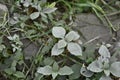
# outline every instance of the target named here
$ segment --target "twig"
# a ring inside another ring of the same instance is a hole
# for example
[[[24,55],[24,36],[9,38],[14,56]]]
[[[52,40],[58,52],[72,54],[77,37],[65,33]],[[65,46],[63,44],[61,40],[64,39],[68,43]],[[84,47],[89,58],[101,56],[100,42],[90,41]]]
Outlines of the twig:
[[[96,40],[97,39],[98,39],[102,36],[98,36],[86,42],[84,45],[88,44]]]
[[[80,63],[70,57],[63,54],[60,54],[63,56],[67,58],[72,61],[81,65]]]
[[[106,15],[108,16],[108,17],[120,14],[120,11],[116,11],[118,12],[114,12]]]
[[[107,3],[103,0],[100,1],[107,7],[112,10],[114,10],[114,8],[108,5],[110,4]]]

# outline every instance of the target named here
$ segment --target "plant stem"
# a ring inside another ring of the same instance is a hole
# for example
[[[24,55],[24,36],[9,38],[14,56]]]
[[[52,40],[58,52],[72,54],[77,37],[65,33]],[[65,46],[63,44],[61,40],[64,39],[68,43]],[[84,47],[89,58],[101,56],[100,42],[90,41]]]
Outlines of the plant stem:
[[[72,61],[78,64],[82,65],[83,64],[70,57],[64,54],[61,54],[62,56],[67,58]]]

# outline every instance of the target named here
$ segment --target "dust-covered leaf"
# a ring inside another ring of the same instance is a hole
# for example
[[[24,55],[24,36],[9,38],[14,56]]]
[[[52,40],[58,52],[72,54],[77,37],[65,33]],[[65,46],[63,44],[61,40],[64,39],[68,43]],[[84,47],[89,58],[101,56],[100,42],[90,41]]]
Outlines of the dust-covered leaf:
[[[99,51],[98,51],[101,56],[110,58],[110,53],[106,46],[102,45],[101,46],[99,49]]]
[[[55,79],[57,77],[58,73],[59,72],[55,72],[53,73],[52,74],[52,78]]]
[[[57,8],[53,7],[55,8],[47,8],[43,9],[43,11],[41,12],[49,14],[50,13],[54,12]]]
[[[39,17],[40,13],[41,12],[35,12],[31,14],[30,17],[32,20],[33,20]]]
[[[24,7],[29,7],[30,3],[30,1],[29,0],[25,0],[23,4]]]
[[[80,45],[76,43],[71,42],[70,44],[69,42],[67,48],[70,53],[76,56],[82,56],[82,50]]]
[[[120,77],[120,62],[115,62],[111,64],[110,71],[114,76],[119,77]]]
[[[8,12],[8,9],[6,5],[2,4],[0,4],[0,9],[1,9],[6,12]]]
[[[65,37],[66,40],[69,41],[76,40],[80,38],[80,36],[77,32],[73,31],[70,31]]]
[[[104,70],[105,75],[108,76],[110,75],[110,70]]]
[[[51,55],[57,56],[58,55],[62,54],[64,50],[63,48],[59,49],[58,46],[57,42],[53,47],[51,51]]]
[[[96,60],[94,61],[90,64],[89,65],[87,68],[89,70],[93,72],[99,72],[103,71],[102,67],[102,65],[103,67],[102,62]]]
[[[44,67],[39,67],[37,71],[39,73],[45,75],[51,75],[52,73],[52,68],[50,66],[46,66]]]
[[[87,69],[85,66],[82,66],[80,70],[80,72],[83,76],[87,77],[91,77],[94,73],[88,70]]]
[[[66,33],[65,29],[62,27],[53,27],[52,32],[53,36],[57,38],[64,38],[64,37]]]
[[[68,43],[64,40],[59,40],[58,42],[58,46],[59,50],[60,48],[64,48],[67,44]]]
[[[112,80],[111,77],[107,76],[103,76],[98,80]]]

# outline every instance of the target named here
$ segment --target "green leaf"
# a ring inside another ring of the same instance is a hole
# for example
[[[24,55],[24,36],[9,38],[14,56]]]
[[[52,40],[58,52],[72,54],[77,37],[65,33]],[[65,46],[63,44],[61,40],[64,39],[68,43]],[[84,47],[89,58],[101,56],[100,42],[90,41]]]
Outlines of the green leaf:
[[[43,76],[42,74],[36,73],[35,72],[35,76],[34,80],[42,80]]]
[[[49,66],[44,66],[46,67],[42,67],[38,68],[37,72],[42,74],[45,75],[51,75],[52,73],[52,68]]]
[[[58,44],[56,43],[53,47],[51,52],[51,56],[52,55],[56,56],[61,54],[65,51],[64,50],[63,48],[59,49],[58,48]]]
[[[94,61],[90,64],[89,65],[87,68],[89,70],[93,72],[102,72],[103,71],[102,66],[103,68],[102,62],[95,60],[97,61]]]
[[[13,75],[16,76],[18,78],[25,78],[25,76],[23,72],[18,71]]]
[[[58,66],[57,62],[54,62],[53,66],[53,70],[54,72],[58,72],[59,68],[59,64]]]
[[[110,71],[114,76],[119,77],[120,77],[120,62],[115,62],[111,64]]]
[[[30,17],[32,20],[33,20],[39,17],[40,13],[41,12],[35,12],[31,14]]]
[[[53,64],[54,60],[52,59],[54,58],[49,57],[45,58],[43,62],[44,62],[45,65],[49,65]]]
[[[59,75],[71,75],[73,72],[71,68],[67,66],[62,67],[64,68],[60,68],[59,73],[58,71]]]
[[[65,40],[59,40],[58,43],[58,47],[59,49],[62,48],[66,47],[67,43]]]
[[[53,39],[49,38],[47,42],[46,41],[46,45],[42,48],[41,53],[43,54],[47,54],[51,49],[54,45],[55,43]]]
[[[49,6],[48,4],[48,8],[54,8],[56,4],[56,2],[51,3]]]
[[[36,33],[36,31],[32,29],[31,30],[27,30],[26,33],[27,36],[31,36],[31,35]]]
[[[53,36],[57,38],[64,38],[64,37],[66,33],[65,29],[62,27],[53,27],[52,32]]]
[[[69,42],[67,48],[70,53],[76,56],[82,56],[82,50],[80,46],[81,45],[79,45],[76,43],[71,42],[70,44]]]
[[[4,70],[5,72],[6,73],[10,75],[14,73],[15,71],[13,69],[9,68]]]
[[[110,53],[107,48],[106,46],[102,45],[101,46],[99,49],[99,51],[98,51],[101,56],[110,58]]]
[[[73,31],[70,31],[65,37],[66,40],[69,41],[76,40],[80,38],[80,36],[77,32]]]
[[[80,77],[80,73],[79,68],[80,70],[81,66],[77,64],[73,64],[75,65],[72,65],[71,69],[72,69],[74,73],[73,73],[70,75],[69,76],[70,80],[72,80],[76,79]]]
[[[18,61],[14,60],[11,65],[12,67],[16,67],[17,63],[17,62]]]
[[[54,12],[57,8],[45,8],[45,10],[44,8],[42,12],[45,13],[49,14],[50,13]]]

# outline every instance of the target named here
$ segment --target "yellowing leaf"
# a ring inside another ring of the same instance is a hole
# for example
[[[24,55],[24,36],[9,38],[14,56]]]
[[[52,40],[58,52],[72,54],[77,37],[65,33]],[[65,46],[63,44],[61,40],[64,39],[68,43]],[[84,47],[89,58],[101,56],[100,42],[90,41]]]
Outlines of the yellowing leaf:
[[[54,8],[56,4],[56,2],[54,2],[49,5],[47,6],[50,8]]]

